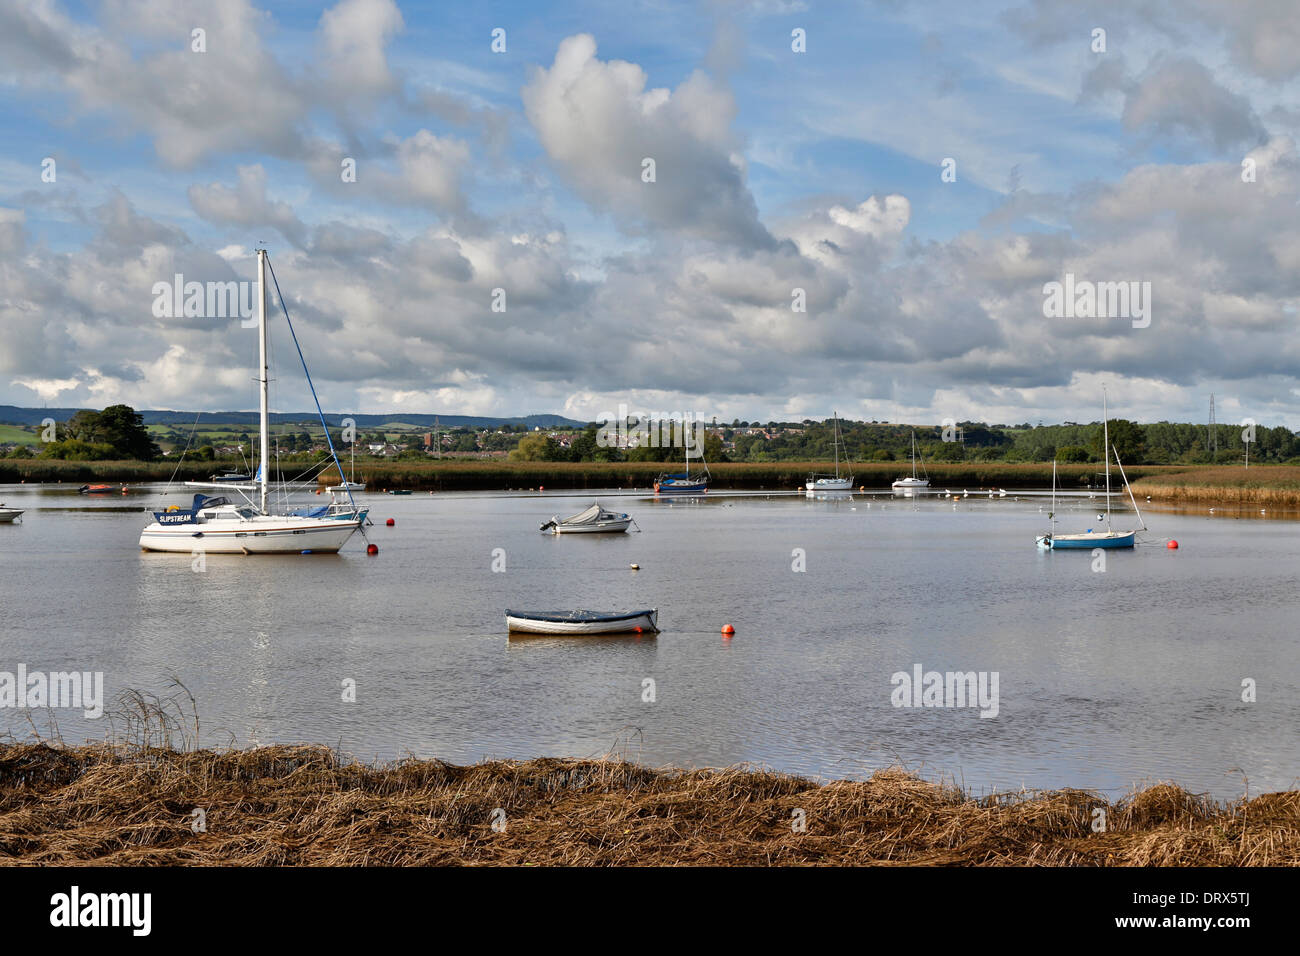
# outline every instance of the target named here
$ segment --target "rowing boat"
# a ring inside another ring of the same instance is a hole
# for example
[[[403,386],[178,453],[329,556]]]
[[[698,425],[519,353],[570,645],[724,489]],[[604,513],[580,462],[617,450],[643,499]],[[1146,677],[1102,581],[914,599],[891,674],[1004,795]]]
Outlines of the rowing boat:
[[[624,613],[579,610],[570,612],[534,612],[514,611],[507,609],[505,613],[509,631],[517,633],[564,635],[591,635],[636,632],[657,632],[657,608]]]

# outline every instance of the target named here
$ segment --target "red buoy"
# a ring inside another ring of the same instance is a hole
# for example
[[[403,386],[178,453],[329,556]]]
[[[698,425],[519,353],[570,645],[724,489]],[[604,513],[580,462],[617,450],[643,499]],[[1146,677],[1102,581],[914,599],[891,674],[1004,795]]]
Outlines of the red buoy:
[[[1170,539],[1172,540],[1168,541],[1166,547],[1171,550],[1175,550],[1179,548],[1179,544],[1176,540]]]
[[[366,550],[368,555],[378,555],[379,549],[375,543],[369,543]]]
[[[721,634],[729,636],[734,635],[736,629],[731,625],[726,623],[721,629]]]
[[[395,525],[395,520],[391,517],[387,519],[386,524],[387,526],[391,527]]]

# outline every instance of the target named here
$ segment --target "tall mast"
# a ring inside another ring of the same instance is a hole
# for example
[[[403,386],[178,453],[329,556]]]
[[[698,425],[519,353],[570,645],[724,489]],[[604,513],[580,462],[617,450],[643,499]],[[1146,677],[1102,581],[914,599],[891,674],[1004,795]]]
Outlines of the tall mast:
[[[1106,493],[1106,512],[1107,530],[1111,531],[1111,511],[1110,488],[1109,465],[1110,451],[1108,437],[1108,419],[1106,389],[1103,385],[1103,426],[1104,432],[1103,455],[1105,463]]]
[[[260,507],[263,514],[267,513],[268,484],[269,480],[269,389],[268,336],[266,306],[266,249],[258,249],[259,360],[260,408],[260,456],[261,462]]]
[[[835,478],[839,478],[838,458],[839,432],[837,413],[833,409],[833,422],[834,426],[833,439],[833,448],[835,456]]]

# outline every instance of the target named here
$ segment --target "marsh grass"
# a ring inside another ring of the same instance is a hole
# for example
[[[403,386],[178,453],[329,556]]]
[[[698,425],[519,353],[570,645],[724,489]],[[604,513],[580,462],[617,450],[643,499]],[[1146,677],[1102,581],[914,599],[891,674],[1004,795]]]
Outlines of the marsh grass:
[[[1272,505],[1278,507],[1292,507],[1300,505],[1300,467],[1284,465],[1252,466],[1248,469],[1242,466],[1218,466],[1179,471],[1162,475],[1149,475],[1132,483],[1134,494],[1170,502],[1258,505]]]
[[[134,865],[795,865],[840,864],[968,865],[1300,865],[1300,792],[1276,793],[1223,805],[1164,783],[1113,802],[1088,791],[1020,792],[974,797],[951,785],[928,782],[899,769],[884,769],[865,781],[817,782],[764,769],[656,770],[616,758],[489,761],[469,766],[410,759],[375,766],[356,762],[325,746],[278,746],[226,751],[169,749],[153,746],[157,734],[136,734],[132,746],[63,747],[42,742],[0,744],[0,863]],[[1094,809],[1106,809],[1108,832],[1091,832]],[[195,807],[206,811],[206,833],[190,829]],[[801,809],[808,829],[796,833],[791,823]],[[496,809],[505,811],[505,830],[492,829]]]

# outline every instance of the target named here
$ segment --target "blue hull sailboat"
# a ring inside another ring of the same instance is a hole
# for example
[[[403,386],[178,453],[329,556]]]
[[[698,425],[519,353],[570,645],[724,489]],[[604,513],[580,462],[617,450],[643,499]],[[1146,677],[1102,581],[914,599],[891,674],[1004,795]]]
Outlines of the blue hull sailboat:
[[[1106,490],[1106,531],[1095,531],[1088,529],[1082,533],[1056,535],[1054,529],[1056,488],[1057,484],[1056,461],[1053,461],[1053,491],[1052,510],[1049,514],[1052,530],[1036,539],[1039,548],[1049,550],[1064,550],[1123,549],[1134,548],[1138,530],[1147,530],[1129,486],[1130,499],[1142,528],[1130,531],[1117,531],[1111,528],[1111,495],[1109,461],[1112,452],[1127,488],[1128,484],[1117,450],[1108,443],[1108,415],[1104,389],[1103,391],[1103,453],[1105,462]]]
[[[661,474],[654,482],[654,490],[656,494],[672,495],[683,494],[703,494],[707,493],[711,476],[704,458],[702,443],[691,442],[692,431],[690,428],[684,428],[685,438],[685,458],[686,472]],[[690,470],[693,443],[701,445],[695,454],[704,466],[704,473],[691,475]]]

